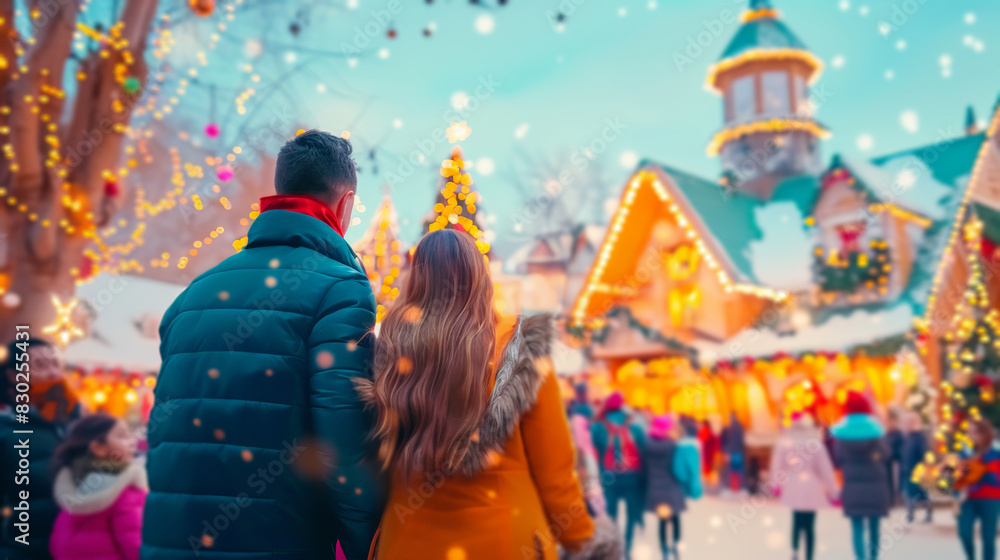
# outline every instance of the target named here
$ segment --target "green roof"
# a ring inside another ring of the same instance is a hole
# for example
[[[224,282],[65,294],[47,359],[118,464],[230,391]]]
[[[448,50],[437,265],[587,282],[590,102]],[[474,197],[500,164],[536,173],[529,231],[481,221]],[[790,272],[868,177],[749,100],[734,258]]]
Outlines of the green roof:
[[[982,235],[994,243],[1000,243],[1000,210],[993,209],[980,203],[974,203],[975,212],[984,225]]]
[[[744,52],[755,49],[783,49],[787,48],[803,50],[809,50],[783,22],[769,17],[763,17],[744,23],[740,28],[719,59],[726,59],[734,57]]]
[[[757,199],[738,191],[726,192],[717,182],[701,178],[684,171],[647,160],[640,163],[640,167],[652,165],[662,169],[675,183],[708,231],[723,249],[743,281],[757,282],[749,256],[749,245],[751,241],[760,239],[762,235],[755,221],[754,208],[761,202]]]
[[[933,144],[909,150],[878,157],[871,161],[876,165],[881,166],[893,159],[909,155],[916,157],[924,162],[930,169],[935,179],[939,182],[952,187],[959,187],[956,180],[971,173],[982,144],[986,137],[985,132],[972,135],[967,135]]]
[[[776,187],[770,202],[786,201],[795,204],[804,218],[812,215],[813,209],[818,198],[820,190],[820,183],[819,178],[813,175],[803,175],[782,180]]]

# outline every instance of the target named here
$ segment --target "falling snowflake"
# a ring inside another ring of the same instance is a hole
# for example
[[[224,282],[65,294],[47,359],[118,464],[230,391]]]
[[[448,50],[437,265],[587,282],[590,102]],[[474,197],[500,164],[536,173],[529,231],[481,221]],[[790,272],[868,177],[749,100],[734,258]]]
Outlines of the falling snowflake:
[[[907,132],[916,133],[919,128],[919,118],[917,113],[912,110],[904,110],[900,117],[900,124]]]
[[[457,111],[463,111],[469,108],[470,100],[469,95],[463,91],[458,91],[453,93],[450,99],[450,103],[452,108]]]
[[[394,128],[399,129],[403,127],[404,123],[402,120],[397,118],[398,119],[394,119],[392,124]]]
[[[474,25],[477,32],[484,35],[487,35],[493,32],[495,28],[495,21],[492,15],[487,14],[483,14],[476,18]]]
[[[491,175],[495,170],[495,163],[491,158],[487,157],[482,157],[477,161],[475,166],[477,171],[481,175]]]
[[[514,136],[518,139],[522,139],[526,137],[530,129],[529,124],[523,123],[517,127],[514,132]]]
[[[379,58],[384,59],[382,60],[389,58],[390,54],[390,52],[388,48],[382,47],[384,48],[379,49],[378,54]]]
[[[832,66],[835,68],[839,68],[843,67],[846,61],[844,55],[836,55],[832,60]]]
[[[878,24],[878,30],[881,35],[886,36],[891,32],[892,28],[888,22],[883,21]]]
[[[254,39],[248,39],[244,44],[244,53],[247,57],[251,58],[255,58],[259,56],[263,51],[263,47],[261,41]]]
[[[885,78],[886,80],[890,80],[894,79],[895,75],[894,71],[892,70],[886,70],[885,74]]]
[[[865,133],[858,136],[856,143],[858,149],[863,151],[867,151],[871,150],[874,146],[874,139],[872,135]]]
[[[895,179],[896,185],[905,190],[910,188],[916,184],[917,180],[917,175],[912,169],[904,169],[898,173]]]
[[[639,160],[638,156],[635,152],[630,150],[622,153],[619,159],[619,162],[623,168],[630,170],[635,168]]]
[[[293,51],[288,51],[285,55],[285,61],[290,64],[294,63],[297,59],[297,54]]]
[[[624,7],[620,7],[617,12],[618,17],[626,17],[627,13],[627,9]]]
[[[358,63],[358,59],[355,57],[351,57],[347,59],[348,67],[352,68],[356,67]]]
[[[326,85],[322,83],[316,84],[316,88],[317,92],[322,93],[326,92]]]
[[[658,5],[658,3],[654,0],[650,0],[647,4],[647,6],[649,10],[653,10],[657,9]]]
[[[896,48],[901,51],[906,49],[907,45],[906,41],[901,39],[896,42]]]
[[[861,6],[859,9],[859,14],[864,17],[868,15],[869,13],[869,7],[867,6]]]
[[[972,12],[969,12],[965,14],[964,19],[965,23],[969,25],[973,25],[976,21],[976,14]]]
[[[845,11],[849,10],[851,6],[849,0],[841,0],[839,4],[839,6],[840,10]]]
[[[359,0],[347,0],[347,7],[350,9],[354,9],[358,8],[359,4]]]

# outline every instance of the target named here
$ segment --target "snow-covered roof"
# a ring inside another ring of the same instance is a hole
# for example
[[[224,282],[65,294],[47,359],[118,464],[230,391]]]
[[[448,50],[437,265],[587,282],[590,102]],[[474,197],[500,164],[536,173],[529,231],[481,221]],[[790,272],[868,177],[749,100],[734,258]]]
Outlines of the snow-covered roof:
[[[86,337],[71,342],[66,351],[66,363],[86,367],[120,367],[127,370],[146,371],[157,371],[160,364],[158,328],[164,312],[183,290],[181,286],[134,276],[120,276],[102,273],[91,281],[78,287],[77,294],[79,305],[88,307],[94,315]]]
[[[914,316],[912,307],[904,302],[889,308],[872,311],[859,309],[847,314],[834,316],[821,324],[815,324],[796,330],[793,334],[783,335],[773,330],[749,328],[720,343],[701,339],[691,345],[697,350],[701,365],[710,365],[719,361],[736,359],[747,356],[752,357],[770,356],[781,352],[791,354],[810,351],[845,351],[853,347],[903,334],[911,329]]]

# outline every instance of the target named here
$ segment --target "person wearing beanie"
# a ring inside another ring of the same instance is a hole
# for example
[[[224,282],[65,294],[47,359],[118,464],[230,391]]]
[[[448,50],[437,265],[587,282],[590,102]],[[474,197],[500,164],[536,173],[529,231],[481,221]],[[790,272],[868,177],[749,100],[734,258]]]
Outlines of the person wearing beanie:
[[[847,395],[844,405],[845,416],[831,428],[835,453],[843,475],[842,505],[844,514],[851,520],[851,525],[854,551],[857,560],[876,560],[880,550],[879,542],[881,518],[889,514],[891,496],[888,475],[885,465],[890,453],[885,437],[886,430],[873,415],[871,404],[864,395],[851,391]]]
[[[643,475],[646,438],[645,430],[624,410],[624,398],[621,392],[614,392],[607,397],[599,417],[591,424],[591,434],[600,472],[600,476],[608,514],[613,520],[617,520],[619,502],[624,501],[626,508],[626,520],[625,539],[626,555],[630,554],[636,527],[642,525],[644,485]]]
[[[800,536],[804,536],[805,546],[804,560],[812,560],[814,552],[816,511],[829,506],[837,499],[839,492],[831,459],[823,443],[821,431],[815,427],[812,417],[807,414],[798,413],[792,417],[791,425],[785,430],[772,453],[770,468],[772,486],[783,504],[792,510],[792,539],[793,559],[798,560]]]
[[[653,417],[650,425],[649,436],[646,446],[646,510],[655,513],[659,520],[659,541],[663,560],[679,559],[678,545],[681,539],[681,515],[686,509],[687,498],[698,499],[702,495],[700,445],[693,436],[697,431],[697,426],[678,422],[670,414]],[[672,528],[673,536],[672,543],[667,544],[668,523]]]

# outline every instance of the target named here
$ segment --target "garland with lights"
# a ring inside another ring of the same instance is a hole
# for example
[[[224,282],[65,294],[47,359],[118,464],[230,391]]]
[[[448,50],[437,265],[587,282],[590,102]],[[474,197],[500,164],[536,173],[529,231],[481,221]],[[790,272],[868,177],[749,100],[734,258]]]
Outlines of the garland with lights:
[[[836,250],[825,251],[821,246],[814,250],[813,270],[815,279],[823,292],[853,293],[861,289],[876,290],[881,294],[885,294],[887,290],[888,278],[892,268],[891,253],[886,241],[879,239],[872,239],[869,244],[871,252],[852,251],[842,257]]]

